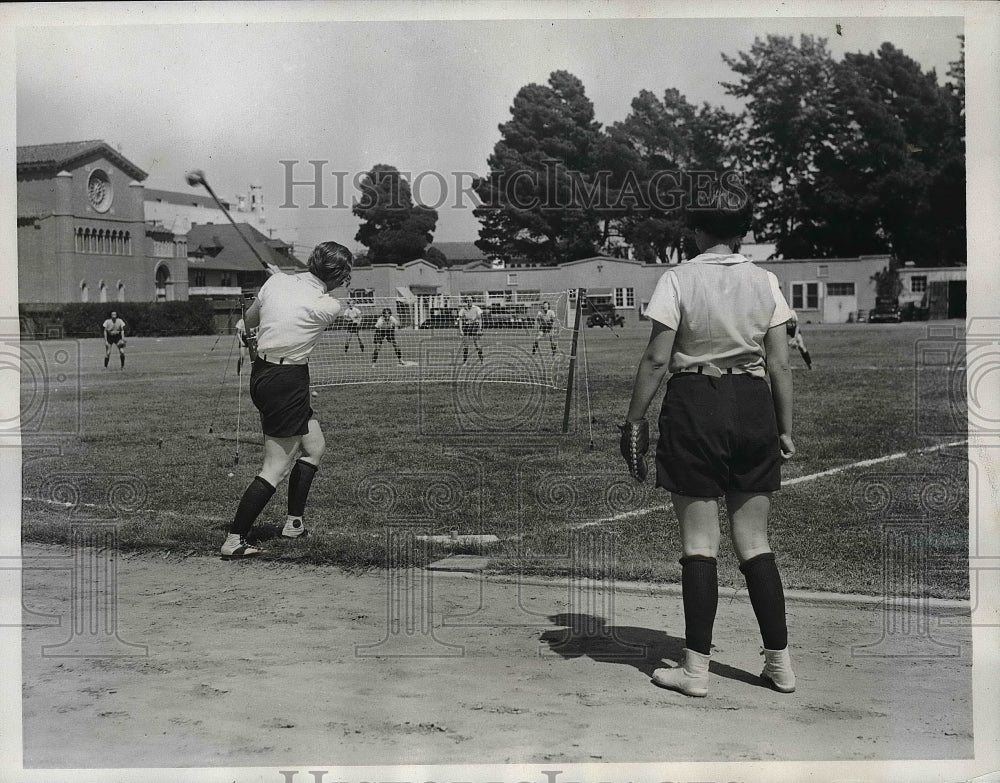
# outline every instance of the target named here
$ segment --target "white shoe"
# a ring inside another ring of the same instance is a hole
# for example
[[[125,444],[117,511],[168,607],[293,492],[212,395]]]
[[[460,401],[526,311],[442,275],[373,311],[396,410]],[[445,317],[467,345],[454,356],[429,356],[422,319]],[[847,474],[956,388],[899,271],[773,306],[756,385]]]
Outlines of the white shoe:
[[[761,653],[765,658],[765,665],[760,677],[767,682],[776,690],[782,693],[791,693],[795,691],[796,680],[792,670],[789,651],[787,647],[778,651],[763,649]]]
[[[662,687],[676,690],[693,697],[703,697],[707,695],[708,688],[710,656],[699,653],[684,647],[685,660],[682,666],[675,668],[661,668],[654,671],[652,675],[653,682]]]
[[[237,534],[229,534],[220,551],[224,558],[241,558],[250,557],[258,555],[261,551],[258,547],[250,545],[246,538]]]
[[[296,538],[307,535],[307,531],[304,527],[303,522],[301,518],[294,518],[286,521],[282,531],[281,536],[285,538]]]

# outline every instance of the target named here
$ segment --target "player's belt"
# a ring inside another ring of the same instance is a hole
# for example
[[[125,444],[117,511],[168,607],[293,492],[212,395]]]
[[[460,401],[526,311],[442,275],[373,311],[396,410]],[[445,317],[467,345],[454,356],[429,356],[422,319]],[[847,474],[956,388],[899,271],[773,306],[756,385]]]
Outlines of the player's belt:
[[[706,365],[699,365],[675,373],[675,375],[694,374],[702,374],[711,376],[720,375],[734,375],[751,374],[750,372],[739,367],[725,368],[717,368]]]
[[[294,360],[283,357],[277,357],[272,355],[262,354],[258,354],[258,358],[266,363],[274,365],[284,365],[299,366],[308,364],[308,360]]]

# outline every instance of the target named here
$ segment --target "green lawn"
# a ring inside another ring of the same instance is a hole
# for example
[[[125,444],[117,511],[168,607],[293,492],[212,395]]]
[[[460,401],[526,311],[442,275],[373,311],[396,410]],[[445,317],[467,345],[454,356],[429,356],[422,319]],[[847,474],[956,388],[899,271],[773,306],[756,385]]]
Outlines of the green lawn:
[[[431,544],[414,537],[423,534],[491,534],[501,539],[488,547],[495,569],[533,573],[578,573],[628,579],[677,581],[679,541],[667,493],[630,481],[617,451],[617,423],[625,412],[634,367],[648,333],[638,326],[614,334],[602,329],[585,331],[586,368],[580,363],[570,434],[561,434],[564,392],[529,385],[422,382],[419,367],[380,370],[378,384],[321,387],[313,402],[328,439],[328,453],[313,487],[306,518],[313,535],[302,541],[272,540],[285,513],[282,487],[258,523],[267,558],[307,563],[330,562],[358,568],[407,563],[423,564],[449,551],[480,552],[480,545]],[[952,402],[961,369],[922,361],[927,324],[804,326],[815,370],[794,357],[796,458],[783,470],[786,481],[905,451],[910,456],[789,485],[774,497],[771,536],[787,587],[880,594],[885,576],[899,573],[899,557],[919,560],[899,589],[940,597],[968,597],[968,462],[964,446],[918,455],[919,449],[961,440],[962,401]],[[67,541],[72,522],[115,521],[119,546],[210,553],[220,544],[241,493],[260,465],[260,433],[244,380],[241,407],[229,337],[165,338],[130,338],[127,370],[102,369],[103,345],[99,340],[26,343],[23,348],[23,537],[30,541]],[[744,584],[726,544],[720,557],[720,580],[730,587]],[[438,335],[408,332],[401,341],[410,347]],[[920,545],[900,546],[900,535]]]

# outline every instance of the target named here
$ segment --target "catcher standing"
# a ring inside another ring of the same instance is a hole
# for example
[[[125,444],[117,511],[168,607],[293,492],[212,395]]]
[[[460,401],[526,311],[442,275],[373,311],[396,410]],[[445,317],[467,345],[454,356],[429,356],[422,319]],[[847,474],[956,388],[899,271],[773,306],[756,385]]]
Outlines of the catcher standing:
[[[553,355],[557,351],[553,330],[557,319],[557,315],[555,311],[551,309],[549,302],[543,302],[539,311],[536,316],[537,332],[532,350],[532,356],[536,353],[538,349],[539,342],[543,336],[548,335],[550,346]]]
[[[104,367],[107,368],[109,364],[111,346],[114,345],[118,347],[121,369],[124,369],[125,359],[124,349],[126,345],[125,335],[126,323],[118,317],[116,312],[112,310],[108,319],[103,322],[102,327],[105,344],[105,348]]]
[[[665,373],[671,373],[660,414],[656,461],[656,485],[669,491],[680,524],[682,545],[682,588],[686,644],[682,667],[656,669],[654,683],[695,697],[707,695],[712,634],[718,600],[716,560],[720,541],[718,497],[725,496],[734,550],[738,556],[763,641],[765,662],[761,677],[783,694],[796,688],[788,650],[783,585],[766,535],[771,493],[780,488],[780,466],[796,452],[792,437],[792,386],[784,327],[791,314],[776,277],[733,251],[750,227],[750,204],[730,192],[721,192],[712,200],[712,208],[689,212],[689,224],[701,253],[661,276],[645,312],[653,322],[650,340],[637,368],[629,410],[622,429],[621,449],[633,476],[642,481],[646,472],[644,455],[648,444],[647,410]]]
[[[294,539],[305,533],[302,517],[310,488],[325,450],[324,435],[310,405],[308,358],[323,332],[341,313],[341,303],[330,294],[334,289],[349,283],[353,259],[349,250],[336,242],[325,242],[315,247],[308,261],[308,272],[292,275],[275,272],[265,283],[245,315],[245,326],[257,330],[257,355],[252,367],[250,385],[251,399],[259,411],[264,440],[263,466],[243,494],[221,552],[225,558],[247,557],[259,554],[260,549],[248,542],[248,533],[284,477],[288,476],[288,514],[281,536]]]
[[[363,353],[365,349],[360,336],[360,332],[362,320],[362,311],[356,306],[354,302],[349,300],[347,303],[347,308],[344,312],[344,317],[348,320],[347,329],[347,336],[344,347],[346,353],[349,349],[352,336],[356,338],[360,349]]]
[[[477,351],[480,362],[483,362],[483,351],[479,342],[483,326],[483,310],[474,304],[471,298],[467,297],[463,301],[463,306],[459,311],[457,320],[460,335],[463,358],[461,363],[466,364],[468,356],[468,344],[471,339]]]
[[[376,322],[374,330],[373,353],[372,365],[376,363],[378,359],[380,345],[385,341],[391,344],[395,352],[399,366],[404,364],[395,336],[396,329],[400,327],[400,322],[392,313],[391,308],[384,308],[381,312],[380,318]]]

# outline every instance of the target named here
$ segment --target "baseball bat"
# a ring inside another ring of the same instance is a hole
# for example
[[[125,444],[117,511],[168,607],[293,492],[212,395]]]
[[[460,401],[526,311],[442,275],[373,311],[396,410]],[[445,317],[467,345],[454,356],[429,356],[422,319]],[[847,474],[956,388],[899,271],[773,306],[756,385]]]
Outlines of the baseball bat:
[[[207,181],[202,170],[193,170],[186,175],[186,179],[188,184],[193,187],[200,185],[204,187],[214,201],[219,207],[236,231],[236,232],[244,241],[257,259],[265,269],[271,274],[279,271],[276,267],[267,263],[258,252],[249,240],[239,229],[228,210],[215,193]]]

